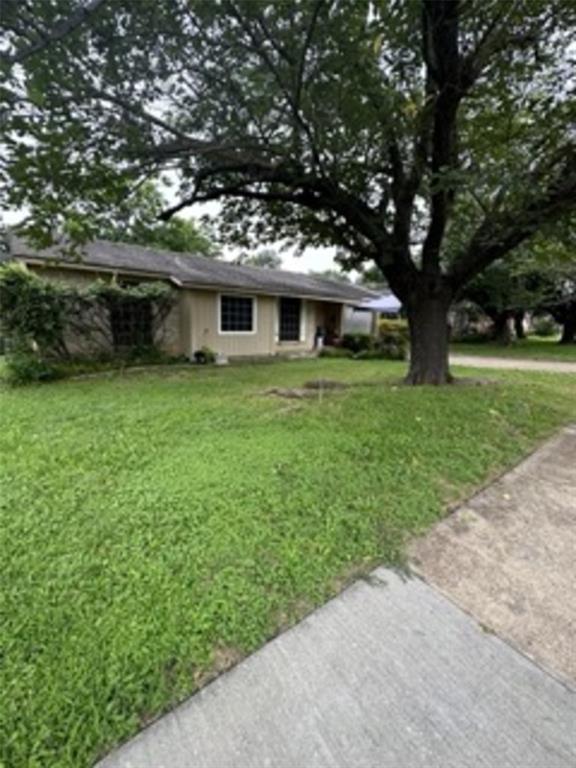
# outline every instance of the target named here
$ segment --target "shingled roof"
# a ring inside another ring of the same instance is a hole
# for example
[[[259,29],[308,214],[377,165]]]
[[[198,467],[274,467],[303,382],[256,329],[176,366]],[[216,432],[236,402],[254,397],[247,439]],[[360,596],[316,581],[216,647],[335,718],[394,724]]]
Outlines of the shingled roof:
[[[42,250],[35,250],[20,238],[12,237],[10,241],[10,257],[31,262],[44,262],[58,267],[81,268],[92,268],[97,271],[116,272],[127,274],[143,274],[169,280],[181,287],[200,287],[247,291],[256,293],[330,299],[352,304],[374,299],[377,294],[364,288],[300,273],[265,268],[242,266],[194,254],[185,254],[128,244],[96,240],[83,246],[77,255],[69,256],[57,246]]]

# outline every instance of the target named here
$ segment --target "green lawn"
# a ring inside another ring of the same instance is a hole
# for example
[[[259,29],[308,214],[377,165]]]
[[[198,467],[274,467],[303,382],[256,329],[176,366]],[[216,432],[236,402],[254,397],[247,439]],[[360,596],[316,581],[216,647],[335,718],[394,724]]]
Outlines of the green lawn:
[[[524,340],[517,340],[507,347],[493,343],[453,343],[451,349],[454,354],[507,357],[522,359],[528,359],[576,362],[576,344],[570,345],[560,345],[556,338],[545,338],[531,337]]]
[[[397,386],[404,365],[379,361],[317,360],[220,369],[176,370],[0,390],[1,511],[4,661],[0,679],[3,768],[81,768],[189,693],[213,670],[261,645],[265,639],[331,595],[346,579],[378,562],[398,562],[406,537],[427,527],[441,516],[445,505],[513,462],[559,425],[576,417],[576,387],[568,376],[493,372],[494,384],[436,389]],[[348,390],[303,401],[262,395],[265,387],[298,385],[319,376],[356,383]]]

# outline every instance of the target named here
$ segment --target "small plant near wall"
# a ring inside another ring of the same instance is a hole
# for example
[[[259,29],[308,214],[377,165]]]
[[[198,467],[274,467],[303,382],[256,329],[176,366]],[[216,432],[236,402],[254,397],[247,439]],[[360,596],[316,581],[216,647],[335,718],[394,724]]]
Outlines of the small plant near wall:
[[[214,364],[216,361],[216,353],[212,349],[207,346],[203,346],[201,349],[197,350],[194,354],[194,359],[197,364],[205,365],[210,364]]]
[[[117,359],[145,361],[147,357],[158,358],[160,341],[165,321],[174,304],[174,294],[170,287],[160,282],[125,285],[100,281],[85,288],[49,281],[37,276],[21,265],[8,265],[0,269],[0,333],[6,340],[8,380],[19,383],[47,380],[61,376],[65,367],[79,360],[113,360]]]
[[[347,333],[342,336],[341,345],[344,348],[349,350],[355,354],[372,349],[374,346],[374,337],[367,333]]]

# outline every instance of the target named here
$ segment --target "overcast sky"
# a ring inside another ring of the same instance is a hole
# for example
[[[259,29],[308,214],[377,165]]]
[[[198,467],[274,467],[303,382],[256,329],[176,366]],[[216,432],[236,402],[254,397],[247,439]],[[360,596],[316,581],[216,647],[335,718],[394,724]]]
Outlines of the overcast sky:
[[[281,242],[275,245],[264,245],[263,248],[274,248],[282,260],[282,269],[298,272],[321,271],[329,269],[340,269],[334,260],[335,248],[307,248],[303,254],[297,256],[294,249],[283,250]],[[199,219],[202,215],[217,216],[221,207],[217,200],[192,206],[181,211],[178,215],[183,218],[192,218]],[[225,259],[234,259],[242,249],[224,248],[224,255]],[[168,198],[172,197],[170,188],[162,189]]]

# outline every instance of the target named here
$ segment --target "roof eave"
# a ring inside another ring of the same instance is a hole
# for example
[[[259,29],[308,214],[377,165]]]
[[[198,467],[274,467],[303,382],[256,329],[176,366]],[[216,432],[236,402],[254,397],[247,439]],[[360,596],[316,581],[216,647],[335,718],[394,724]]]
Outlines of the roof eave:
[[[286,288],[274,290],[247,286],[238,286],[222,283],[211,283],[188,281],[182,280],[174,275],[163,272],[155,272],[135,269],[128,267],[115,267],[84,262],[63,261],[56,258],[48,259],[14,253],[11,257],[30,265],[45,268],[59,268],[114,275],[119,274],[124,274],[136,277],[142,277],[168,281],[180,289],[216,291],[279,297],[286,296],[308,300],[337,303],[355,306],[369,298],[334,296],[300,292],[295,289]]]
[[[329,296],[325,296],[316,294],[302,293],[295,290],[288,289],[277,290],[228,285],[215,283],[184,282],[180,284],[182,288],[192,290],[202,290],[223,292],[223,291],[250,295],[269,296],[279,297],[286,296],[308,300],[312,300],[353,305],[359,304],[360,298]]]
[[[127,267],[114,267],[102,265],[97,265],[84,262],[74,262],[51,259],[37,258],[24,255],[13,254],[11,258],[23,262],[27,265],[36,266],[46,268],[59,268],[91,272],[94,273],[104,273],[113,275],[118,274],[127,274],[131,276],[153,278],[157,280],[162,280],[169,281],[181,288],[183,284],[179,279],[171,275],[164,272],[155,272],[135,269]]]

